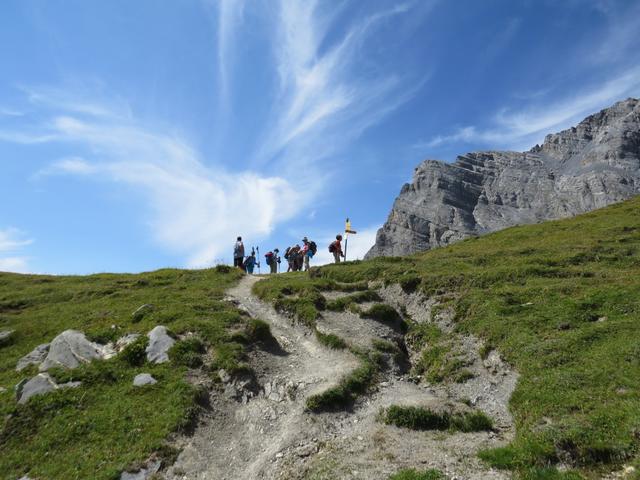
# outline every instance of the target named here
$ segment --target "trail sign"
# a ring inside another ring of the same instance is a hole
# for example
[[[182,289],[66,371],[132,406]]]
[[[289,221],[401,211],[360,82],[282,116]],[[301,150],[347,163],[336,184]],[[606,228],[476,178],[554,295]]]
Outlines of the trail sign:
[[[345,222],[345,233],[348,234],[356,234],[357,232],[351,228],[351,223],[349,218],[347,218]]]

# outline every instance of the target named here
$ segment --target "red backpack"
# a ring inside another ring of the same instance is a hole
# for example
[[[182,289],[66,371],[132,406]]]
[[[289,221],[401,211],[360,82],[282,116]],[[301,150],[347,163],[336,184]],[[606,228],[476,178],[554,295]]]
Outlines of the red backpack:
[[[265,258],[266,264],[270,266],[273,260],[273,256],[275,255],[271,251],[265,254]]]

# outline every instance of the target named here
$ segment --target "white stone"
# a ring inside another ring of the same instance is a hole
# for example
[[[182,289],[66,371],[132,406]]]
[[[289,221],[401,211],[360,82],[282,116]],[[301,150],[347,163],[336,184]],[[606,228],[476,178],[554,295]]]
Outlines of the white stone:
[[[175,342],[175,340],[169,336],[166,327],[162,326],[157,326],[149,332],[147,336],[149,337],[149,344],[146,350],[148,362],[156,363],[163,363],[169,361],[168,352]]]
[[[137,374],[133,381],[133,385],[138,387],[148,385],[152,385],[157,383],[157,381],[154,377],[147,373]]]

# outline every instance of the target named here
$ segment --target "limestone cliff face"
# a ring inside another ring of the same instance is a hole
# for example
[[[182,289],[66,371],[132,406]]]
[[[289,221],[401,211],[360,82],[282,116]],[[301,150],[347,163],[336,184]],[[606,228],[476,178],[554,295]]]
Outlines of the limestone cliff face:
[[[458,157],[454,163],[426,160],[416,168],[412,183],[403,186],[384,225],[377,233],[376,242],[366,257],[405,255],[452,243],[470,236],[496,231],[510,226],[572,216],[624,200],[640,193],[640,100],[630,98],[588,117],[575,127],[546,137],[542,146],[537,146],[527,152],[494,151],[470,153]]]

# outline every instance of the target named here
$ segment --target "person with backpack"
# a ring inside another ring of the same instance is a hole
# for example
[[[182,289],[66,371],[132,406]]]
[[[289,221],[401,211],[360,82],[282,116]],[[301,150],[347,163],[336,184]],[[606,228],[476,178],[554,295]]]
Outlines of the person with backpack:
[[[234,267],[239,267],[237,268],[243,269],[243,263],[245,255],[244,245],[242,241],[242,237],[238,236],[236,242],[234,246]]]
[[[288,247],[285,253],[284,257],[288,263],[288,267],[287,272],[296,271],[296,267],[298,254],[300,249],[299,245],[297,245],[292,247]]]
[[[317,253],[317,244],[313,241],[309,241],[306,235],[302,240],[304,244],[301,251],[303,257],[304,271],[308,271],[310,267],[309,263],[311,258]]]
[[[340,263],[341,259],[345,257],[341,247],[342,234],[336,235],[336,240],[332,242],[329,246],[329,252],[333,254],[334,258],[334,263]]]
[[[277,273],[277,268],[278,264],[282,261],[278,255],[279,251],[276,247],[272,252],[268,252],[265,256],[266,262],[268,266],[269,264],[270,269],[270,273],[273,274]]]
[[[255,251],[252,251],[251,255],[246,258],[243,265],[246,272],[250,274],[253,274],[255,266],[258,265],[259,267],[256,257]]]

